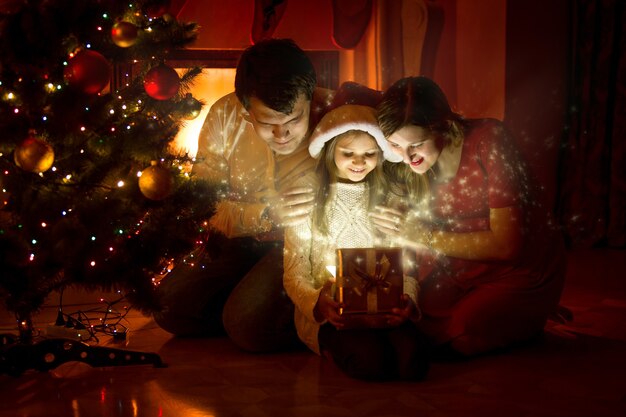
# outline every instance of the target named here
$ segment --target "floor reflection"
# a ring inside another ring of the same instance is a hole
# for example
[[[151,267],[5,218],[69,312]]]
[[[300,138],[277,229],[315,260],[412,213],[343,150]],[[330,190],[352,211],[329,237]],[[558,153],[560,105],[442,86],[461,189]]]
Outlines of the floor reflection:
[[[305,350],[279,354],[253,355],[241,351],[226,338],[204,339],[177,339],[158,328],[151,319],[133,312],[127,316],[130,332],[125,342],[101,338],[102,345],[144,352],[156,352],[169,367],[159,368],[147,365],[93,368],[81,362],[68,362],[49,372],[29,371],[18,377],[0,375],[0,417],[304,417],[329,416],[389,417],[396,416],[435,417],[469,416],[492,417],[586,417],[590,416],[625,417],[626,382],[623,377],[626,373],[626,285],[623,280],[625,251],[616,256],[593,258],[614,276],[611,282],[588,279],[597,275],[597,265],[582,256],[574,258],[563,301],[574,313],[574,321],[563,324],[551,322],[543,338],[521,348],[463,362],[438,362],[433,364],[427,380],[419,383],[371,383],[349,379],[328,362]],[[54,322],[55,308],[40,314],[38,326]],[[0,314],[0,325],[6,330],[14,323],[10,314]]]

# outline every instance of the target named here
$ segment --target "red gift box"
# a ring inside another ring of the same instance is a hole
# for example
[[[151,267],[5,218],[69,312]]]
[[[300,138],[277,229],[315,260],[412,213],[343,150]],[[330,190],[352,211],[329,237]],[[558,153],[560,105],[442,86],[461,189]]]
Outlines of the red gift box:
[[[337,252],[337,259],[336,300],[344,305],[340,312],[347,319],[345,328],[366,327],[374,328],[381,327],[388,327],[385,316],[394,308],[401,308],[401,297],[404,292],[403,265],[402,248],[339,248]]]

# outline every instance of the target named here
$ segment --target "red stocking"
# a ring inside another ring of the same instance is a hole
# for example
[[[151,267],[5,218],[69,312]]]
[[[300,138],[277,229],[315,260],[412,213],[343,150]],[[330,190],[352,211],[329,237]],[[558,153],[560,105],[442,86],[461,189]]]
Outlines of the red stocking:
[[[333,41],[337,46],[348,49],[354,48],[360,41],[370,21],[372,10],[372,0],[332,0],[333,20]]]
[[[252,43],[256,43],[261,40],[271,38],[283,15],[287,5],[287,0],[255,0],[253,24],[252,26],[251,37]]]

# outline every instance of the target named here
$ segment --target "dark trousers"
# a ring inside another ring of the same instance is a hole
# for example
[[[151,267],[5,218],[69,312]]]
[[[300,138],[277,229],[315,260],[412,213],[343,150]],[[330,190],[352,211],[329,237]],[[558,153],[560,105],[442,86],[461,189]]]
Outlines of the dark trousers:
[[[338,330],[332,325],[327,323],[321,326],[319,333],[319,341],[322,352],[327,352],[338,367],[349,376],[359,379],[370,380],[410,380],[414,381],[424,379],[429,369],[428,348],[425,339],[417,329],[412,322],[406,322],[398,327],[383,329],[354,329]]]
[[[211,249],[203,253],[193,264],[182,264],[176,267],[161,282],[157,290],[164,310],[153,313],[154,321],[163,329],[178,336],[214,336],[226,334],[242,349],[254,352],[280,351],[300,346],[293,321],[294,305],[285,293],[282,283],[283,270],[282,257],[282,242],[262,243],[250,238],[236,239],[217,238],[211,242]]]

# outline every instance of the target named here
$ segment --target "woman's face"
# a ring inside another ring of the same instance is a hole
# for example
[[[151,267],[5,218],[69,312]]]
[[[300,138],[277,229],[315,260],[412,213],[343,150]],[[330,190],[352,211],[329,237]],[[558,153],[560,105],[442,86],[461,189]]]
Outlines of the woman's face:
[[[360,131],[354,131],[346,134],[337,139],[334,152],[334,158],[337,169],[337,176],[342,179],[358,182],[362,181],[377,165],[380,150],[375,140],[367,133]]]
[[[403,162],[409,165],[413,171],[419,174],[424,174],[435,165],[442,150],[437,145],[436,137],[430,131],[422,127],[411,125],[407,125],[398,130],[387,138],[389,144],[392,150],[403,158]]]

